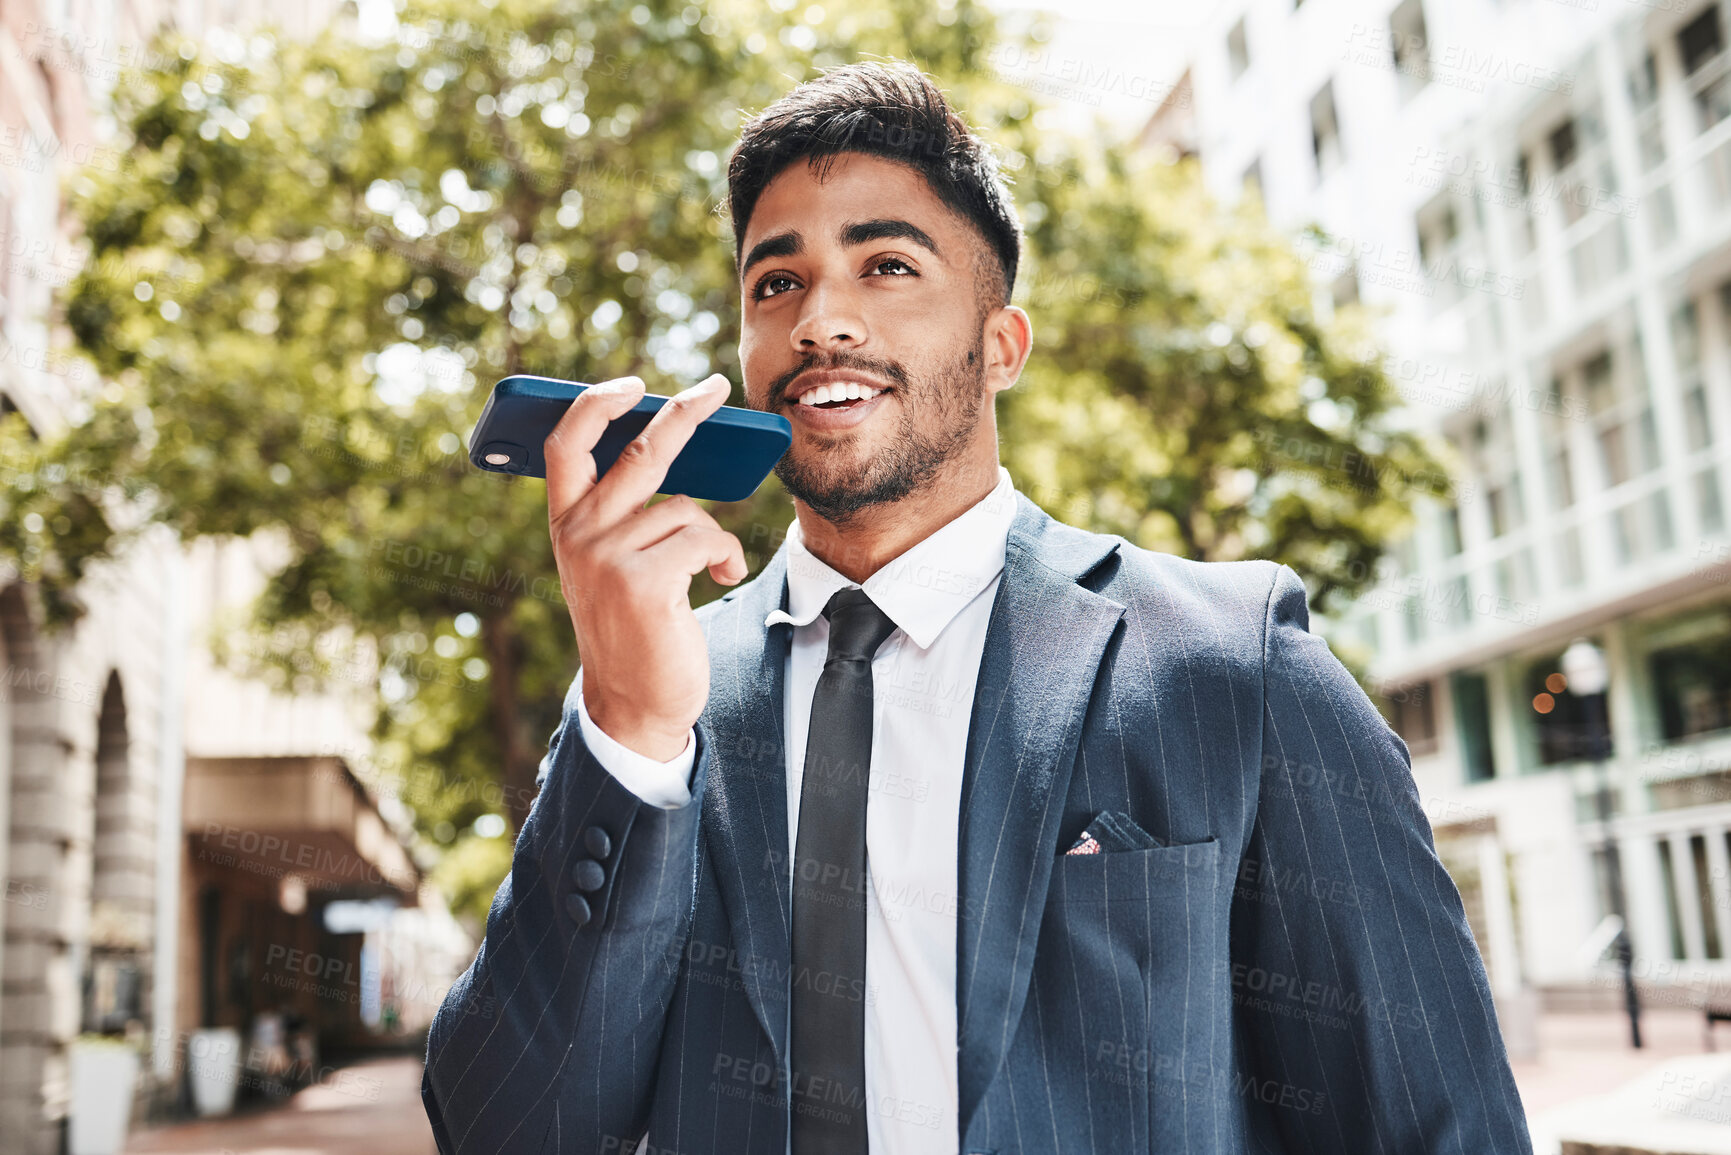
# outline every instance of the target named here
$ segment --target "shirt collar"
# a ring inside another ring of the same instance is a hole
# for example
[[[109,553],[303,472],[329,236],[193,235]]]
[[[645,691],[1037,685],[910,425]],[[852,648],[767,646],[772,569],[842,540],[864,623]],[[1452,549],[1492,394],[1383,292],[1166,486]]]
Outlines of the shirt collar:
[[[844,588],[859,586],[920,649],[928,648],[960,611],[1000,574],[1004,565],[1009,531],[1016,511],[1015,492],[1008,470],[999,464],[997,485],[987,496],[868,577],[861,587],[808,551],[797,518],[787,531],[788,610],[775,609],[765,618],[765,627],[781,623],[804,626],[820,615],[834,593]]]

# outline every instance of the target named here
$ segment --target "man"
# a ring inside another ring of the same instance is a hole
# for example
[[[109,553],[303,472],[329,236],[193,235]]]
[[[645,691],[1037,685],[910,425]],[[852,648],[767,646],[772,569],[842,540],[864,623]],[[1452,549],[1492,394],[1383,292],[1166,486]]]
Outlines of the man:
[[[701,569],[730,584],[748,572],[740,543],[688,498],[645,505],[692,428],[728,396],[718,377],[673,398],[600,482],[588,449],[644,387],[630,379],[585,392],[547,443],[550,530],[583,661],[478,955],[431,1028],[423,1096],[442,1151],[765,1153],[1498,1152],[1531,1150],[1482,967],[1455,888],[1436,857],[1403,747],[1308,624],[1304,590],[1292,571],[1268,563],[1196,564],[1056,523],[1017,492],[998,463],[992,396],[1014,383],[1033,345],[1028,317],[1011,304],[1020,230],[987,151],[913,68],[859,64],[799,87],[748,125],[728,170],[742,294],[742,365],[747,403],[791,418],[794,441],[777,469],[798,517],[759,577],[692,613],[687,583]]]

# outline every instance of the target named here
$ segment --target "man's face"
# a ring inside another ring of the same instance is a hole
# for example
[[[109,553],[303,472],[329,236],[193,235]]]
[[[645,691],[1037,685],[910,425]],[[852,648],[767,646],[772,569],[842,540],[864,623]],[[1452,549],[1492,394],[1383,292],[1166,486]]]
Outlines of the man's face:
[[[787,416],[793,425],[792,445],[775,470],[789,492],[827,520],[840,524],[868,506],[895,501],[927,484],[946,463],[960,458],[985,435],[995,467],[995,425],[980,420],[990,392],[1014,380],[988,382],[978,272],[991,251],[970,225],[941,202],[914,169],[873,156],[854,153],[840,155],[821,184],[805,162],[795,162],[770,182],[753,209],[742,248],[743,322],[740,349],[748,405]],[[837,397],[811,405],[821,388]]]

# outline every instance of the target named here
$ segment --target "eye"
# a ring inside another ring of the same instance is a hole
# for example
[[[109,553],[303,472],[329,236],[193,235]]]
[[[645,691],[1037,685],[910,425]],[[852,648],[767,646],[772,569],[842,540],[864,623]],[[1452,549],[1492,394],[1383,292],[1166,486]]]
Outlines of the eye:
[[[918,275],[911,265],[900,257],[891,256],[878,259],[871,264],[872,275],[894,275],[898,276],[907,275]],[[888,274],[883,270],[891,270]]]
[[[759,300],[785,292],[789,288],[797,286],[797,282],[788,274],[779,272],[772,272],[759,279],[754,286],[752,292],[752,299]],[[787,287],[776,288],[779,284]]]

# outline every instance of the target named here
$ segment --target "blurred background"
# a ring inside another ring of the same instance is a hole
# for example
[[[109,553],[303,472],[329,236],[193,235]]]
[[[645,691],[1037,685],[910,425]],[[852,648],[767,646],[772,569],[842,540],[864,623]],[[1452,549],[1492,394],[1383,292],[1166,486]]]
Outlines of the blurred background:
[[[1539,1153],[1731,1153],[1731,1062],[1713,1049],[1731,1013],[1731,59],[1718,0],[1096,0],[1053,13],[1013,2],[609,0],[0,0],[0,1152],[431,1152],[417,1091],[426,1023],[473,954],[578,657],[546,540],[544,486],[473,470],[465,439],[494,380],[516,371],[593,381],[635,373],[666,394],[719,369],[737,382],[738,301],[721,198],[728,152],[744,119],[820,68],[867,57],[917,61],[994,146],[1029,235],[1017,300],[1034,318],[1036,355],[999,407],[1004,460],[1019,487],[1060,519],[1194,558],[1276,558],[1305,577],[1322,631],[1407,743],[1424,806],[1481,948]],[[751,501],[715,508],[759,568],[777,548],[792,512],[773,477]]]

